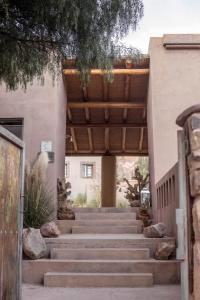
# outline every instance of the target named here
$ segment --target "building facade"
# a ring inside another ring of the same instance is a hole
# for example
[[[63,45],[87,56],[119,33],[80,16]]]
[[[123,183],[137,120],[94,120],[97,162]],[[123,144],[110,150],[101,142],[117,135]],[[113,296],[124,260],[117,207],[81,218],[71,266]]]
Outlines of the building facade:
[[[178,128],[175,124],[176,117],[187,107],[198,103],[200,98],[200,90],[199,86],[200,78],[200,35],[191,35],[193,34],[181,35],[178,34],[174,35],[165,35],[161,37],[150,38],[149,53],[149,74],[147,90],[147,118],[148,140],[148,153],[150,161],[151,185],[153,196],[155,196],[155,185],[162,177],[177,161],[177,141],[176,132]],[[65,172],[66,138],[66,121],[71,115],[66,113],[67,101],[67,89],[62,76],[53,84],[51,79],[47,73],[43,85],[35,81],[32,85],[28,85],[26,91],[21,89],[12,92],[6,91],[6,87],[2,84],[0,95],[0,121],[10,120],[10,122],[22,120],[23,126],[22,137],[26,146],[26,160],[32,163],[36,158],[40,151],[45,151],[45,149],[52,154],[49,164],[48,176],[55,195],[55,204],[56,202],[56,182],[58,177],[64,177]],[[83,157],[77,164],[82,163],[81,176],[90,176],[92,167],[87,165],[87,160]],[[139,141],[141,153],[147,153],[142,150],[143,140],[145,133],[142,126]],[[129,135],[129,129],[122,131],[122,148],[126,146],[124,141],[124,137]],[[113,133],[110,137],[110,145],[114,145],[119,137]],[[91,150],[92,151],[91,129],[88,126],[88,138]],[[109,143],[107,138],[109,131],[105,131],[105,146]],[[142,90],[144,87],[138,83],[133,88]],[[115,171],[113,165],[114,161],[107,170],[108,173],[112,168],[115,177]],[[98,164],[95,157],[94,161],[96,165],[96,175],[100,158],[98,158]],[[83,145],[84,141],[81,135],[77,138]],[[71,129],[72,136],[74,140],[74,131]],[[105,161],[104,166],[108,166],[109,162]],[[99,143],[97,135],[94,139]],[[130,117],[132,122],[134,122],[134,117]],[[86,117],[87,120],[87,109],[85,109]],[[98,90],[98,86],[96,86],[96,94]],[[135,75],[138,78],[142,75]],[[104,87],[104,94],[107,92]],[[124,116],[126,109],[128,108],[124,108]],[[114,183],[108,183],[108,186]],[[156,206],[154,210],[156,213]]]

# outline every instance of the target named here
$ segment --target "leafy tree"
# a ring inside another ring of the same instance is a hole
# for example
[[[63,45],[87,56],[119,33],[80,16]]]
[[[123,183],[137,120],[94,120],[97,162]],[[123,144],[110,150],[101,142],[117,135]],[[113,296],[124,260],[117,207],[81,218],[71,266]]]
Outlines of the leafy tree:
[[[60,63],[63,59],[71,57],[76,57],[76,65],[81,72],[84,79],[88,78],[89,70],[94,67],[105,69],[111,69],[114,58],[124,54],[135,55],[140,55],[136,49],[127,49],[123,47],[116,46],[121,38],[125,36],[130,29],[135,30],[139,21],[143,15],[143,5],[142,0],[36,0],[32,1],[28,0],[0,0],[0,82],[5,81],[8,88],[14,89],[21,85],[26,87],[27,82],[31,82],[34,77],[41,79],[44,70],[49,69],[54,76],[60,69]]]

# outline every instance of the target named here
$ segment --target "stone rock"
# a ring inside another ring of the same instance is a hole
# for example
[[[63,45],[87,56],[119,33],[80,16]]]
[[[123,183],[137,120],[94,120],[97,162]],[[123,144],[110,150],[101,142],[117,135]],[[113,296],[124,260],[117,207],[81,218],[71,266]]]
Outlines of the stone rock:
[[[175,250],[175,243],[171,242],[162,242],[161,244],[160,242],[156,250],[155,255],[155,259],[160,260],[168,260],[171,255],[172,255]]]
[[[46,256],[47,254],[47,249],[45,241],[40,232],[40,229],[28,228],[23,230],[23,250],[25,254],[28,258],[34,259],[38,259]]]
[[[190,173],[190,185],[191,195],[194,197],[200,195],[200,170],[195,170],[191,172]]]
[[[41,226],[40,231],[42,236],[45,237],[58,237],[60,234],[60,232],[55,222],[51,221],[53,222],[46,223]]]
[[[195,129],[190,132],[190,146],[192,151],[194,151],[200,149],[200,128],[196,129]]]
[[[165,236],[166,234],[166,229],[167,229],[164,223],[157,223],[159,224],[150,225],[152,226],[145,227],[143,233],[145,237],[150,238],[161,238]]]
[[[70,209],[66,207],[62,207],[58,209],[58,213],[57,214],[58,220],[73,220],[75,219],[75,215],[73,211]]]

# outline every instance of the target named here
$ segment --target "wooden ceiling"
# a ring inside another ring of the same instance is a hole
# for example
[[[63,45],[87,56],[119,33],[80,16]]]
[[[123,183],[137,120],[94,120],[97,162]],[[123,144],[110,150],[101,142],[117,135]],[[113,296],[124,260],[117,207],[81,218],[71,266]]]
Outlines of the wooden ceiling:
[[[146,108],[149,73],[149,57],[143,57],[138,64],[135,63],[127,68],[127,64],[125,60],[121,60],[113,69],[114,79],[112,83],[107,82],[101,70],[92,70],[91,79],[87,87],[82,86],[79,73],[74,67],[74,61],[70,60],[66,61],[63,67],[63,72],[67,95],[67,118],[66,141],[66,155],[102,155],[106,154],[121,155],[148,155],[147,124]]]

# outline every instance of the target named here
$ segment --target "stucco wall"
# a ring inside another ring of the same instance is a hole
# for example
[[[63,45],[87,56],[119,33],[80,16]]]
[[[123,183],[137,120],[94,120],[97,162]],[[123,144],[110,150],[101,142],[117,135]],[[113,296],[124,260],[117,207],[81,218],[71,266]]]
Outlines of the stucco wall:
[[[87,205],[89,205],[92,200],[94,200],[97,195],[97,191],[101,191],[101,157],[89,156],[81,156],[83,157],[77,156],[73,157],[68,155],[65,159],[66,163],[69,163],[68,175],[69,175],[66,180],[70,182],[72,187],[71,192],[71,196],[72,200],[76,200],[74,199],[79,195],[77,194],[82,194],[86,195],[87,199]],[[81,163],[87,163],[94,163],[94,177],[90,179],[91,178],[82,178],[81,175]]]
[[[153,185],[159,181],[163,176],[177,161],[177,131],[178,127],[174,124],[178,115],[186,108],[194,104],[200,103],[200,49],[189,49],[179,50],[181,49],[167,50],[163,44],[164,42],[176,44],[181,43],[185,44],[187,49],[187,44],[196,43],[200,43],[200,35],[166,35],[162,38],[151,38],[149,47],[150,63],[150,75],[148,101],[148,119],[149,141],[149,148],[151,172],[151,180]]]
[[[48,172],[48,176],[49,184],[54,194],[55,204],[56,202],[56,181],[58,176],[64,177],[65,142],[66,112],[66,97],[62,77],[59,78],[53,85],[51,76],[46,73],[44,85],[36,81],[31,85],[28,86],[26,91],[19,89],[13,92],[7,91],[4,85],[1,86],[0,91],[0,118],[24,118],[24,129],[23,138],[25,142],[25,146],[26,160],[32,163],[36,158],[37,155],[40,150],[41,141],[44,140],[52,141],[53,145],[53,150],[55,153],[55,159],[54,163],[49,163]]]

